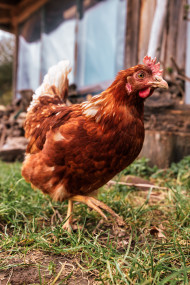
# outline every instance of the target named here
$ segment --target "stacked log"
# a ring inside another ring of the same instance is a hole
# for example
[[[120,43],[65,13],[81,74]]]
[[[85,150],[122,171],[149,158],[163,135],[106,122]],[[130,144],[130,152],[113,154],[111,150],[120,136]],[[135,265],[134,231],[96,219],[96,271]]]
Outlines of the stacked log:
[[[23,160],[25,149],[26,149],[27,141],[24,137],[24,133],[23,124],[26,117],[26,112],[21,111],[23,110],[18,106],[14,105],[6,107],[5,107],[1,105],[0,108],[0,157],[1,159],[9,162],[17,160]]]
[[[29,89],[30,90],[20,90],[21,98],[14,103],[6,107],[0,104],[0,159],[4,160],[8,162],[18,160],[22,161],[23,160],[26,147],[27,143],[27,139],[24,136],[24,129],[23,127],[26,116],[27,109],[30,103],[33,94],[33,90]]]

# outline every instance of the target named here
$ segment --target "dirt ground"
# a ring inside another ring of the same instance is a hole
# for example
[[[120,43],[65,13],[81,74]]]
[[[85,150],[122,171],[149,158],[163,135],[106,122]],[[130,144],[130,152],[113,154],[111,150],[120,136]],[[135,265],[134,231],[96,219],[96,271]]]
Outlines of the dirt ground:
[[[55,255],[38,251],[32,251],[24,255],[23,253],[15,255],[13,258],[6,256],[6,264],[9,264],[10,268],[5,270],[0,270],[0,285],[5,285],[9,284],[13,285],[46,284],[61,284],[76,285],[78,284],[83,285],[87,285],[94,284],[94,276],[91,276],[80,269],[80,265],[77,260],[77,258],[69,256],[69,257],[59,255]]]

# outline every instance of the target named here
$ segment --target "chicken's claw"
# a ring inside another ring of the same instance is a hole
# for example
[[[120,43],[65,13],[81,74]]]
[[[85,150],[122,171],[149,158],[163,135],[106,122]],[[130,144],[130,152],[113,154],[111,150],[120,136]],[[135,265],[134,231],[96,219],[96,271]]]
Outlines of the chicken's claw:
[[[51,218],[51,225],[53,228],[53,226],[56,222],[57,217],[60,221],[61,222],[63,222],[62,216],[60,214],[58,210],[54,210],[53,208],[54,212],[54,213]]]
[[[68,217],[68,219],[64,224],[62,227],[63,230],[65,230],[70,233],[72,232],[72,222]]]
[[[66,221],[62,227],[62,229],[68,231],[70,234],[72,230],[72,218],[73,204],[72,200],[69,199],[68,202],[68,208],[67,212]]]
[[[105,214],[103,213],[101,209],[105,210],[106,211],[112,215],[116,220],[117,224],[121,226],[125,225],[125,222],[124,222],[122,217],[121,217],[117,214],[108,206],[102,202],[98,200],[93,197],[88,196],[76,195],[72,197],[71,200],[74,201],[85,203],[85,204],[93,209],[98,212],[101,216],[107,220],[107,218]]]

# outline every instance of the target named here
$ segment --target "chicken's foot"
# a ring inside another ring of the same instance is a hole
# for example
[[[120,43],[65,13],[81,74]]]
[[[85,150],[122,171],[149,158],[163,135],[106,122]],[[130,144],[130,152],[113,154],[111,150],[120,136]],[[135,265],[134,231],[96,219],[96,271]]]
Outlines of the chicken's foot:
[[[63,229],[69,231],[67,232],[71,233],[72,225],[72,216],[73,206],[73,202],[70,198],[68,201],[68,208],[67,212],[66,221],[62,227]]]
[[[53,226],[56,222],[56,218],[59,217],[57,218],[61,221],[59,222],[63,222],[63,219],[61,215],[58,210],[55,210],[52,206],[52,208],[54,212],[54,213],[51,218],[51,226],[53,230]]]
[[[107,218],[105,214],[103,213],[101,209],[105,210],[106,211],[111,214],[115,219],[116,217],[116,221],[120,226],[125,225],[125,224],[122,217],[121,217],[117,214],[108,206],[102,202],[98,200],[93,197],[88,196],[76,195],[70,198],[70,200],[74,201],[81,202],[87,205],[96,211],[104,218],[107,220]]]

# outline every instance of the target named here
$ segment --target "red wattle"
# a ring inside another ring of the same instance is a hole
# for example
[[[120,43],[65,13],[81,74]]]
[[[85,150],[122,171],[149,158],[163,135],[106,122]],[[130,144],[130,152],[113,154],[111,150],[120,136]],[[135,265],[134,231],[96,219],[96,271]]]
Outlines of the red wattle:
[[[145,88],[147,89],[144,89],[140,91],[139,92],[139,96],[142,98],[147,98],[150,94],[150,88]]]

